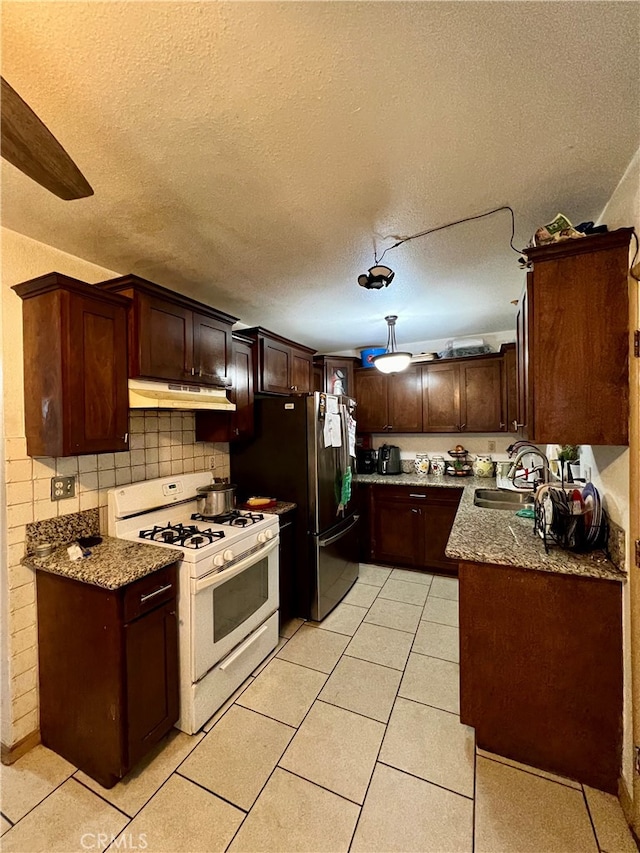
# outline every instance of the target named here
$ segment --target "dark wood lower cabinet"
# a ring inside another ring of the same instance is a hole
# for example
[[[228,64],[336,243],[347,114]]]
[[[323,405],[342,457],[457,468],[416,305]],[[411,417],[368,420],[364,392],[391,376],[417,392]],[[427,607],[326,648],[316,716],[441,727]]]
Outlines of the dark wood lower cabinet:
[[[459,569],[461,722],[474,728],[478,747],[529,765],[565,776],[616,795],[621,766],[623,687],[622,641],[622,591],[620,582],[527,570],[522,568],[462,562]]]
[[[462,493],[462,488],[430,486],[420,487],[373,485],[369,487],[370,559],[378,562],[414,568],[433,569],[450,574],[457,574],[457,562],[445,556],[445,550]]]
[[[279,552],[279,618],[281,626],[296,615],[296,583],[295,568],[296,564],[295,557],[295,523],[296,511],[292,510],[280,516],[280,526],[279,533],[280,537]]]
[[[121,778],[172,728],[179,715],[178,645],[176,608],[177,570],[173,564],[118,590],[110,590],[40,571],[37,576],[40,701],[40,730],[43,744],[67,759],[105,787],[110,788]]]

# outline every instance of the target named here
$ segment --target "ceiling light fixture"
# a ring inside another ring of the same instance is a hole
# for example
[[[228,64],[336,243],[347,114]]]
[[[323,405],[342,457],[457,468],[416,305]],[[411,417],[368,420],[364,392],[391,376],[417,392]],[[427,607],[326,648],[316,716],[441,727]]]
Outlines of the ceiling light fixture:
[[[395,326],[398,315],[389,315],[385,317],[388,327],[387,352],[383,354],[376,356],[372,360],[375,367],[383,373],[388,374],[393,374],[405,370],[411,362],[412,354],[408,352],[398,352],[395,334]]]
[[[358,277],[358,281],[359,285],[368,289],[380,289],[389,285],[393,279],[395,274],[389,267],[377,265],[369,269],[368,274],[363,274]]]
[[[409,236],[403,237],[396,235],[389,235],[398,241],[385,249],[378,258],[377,250],[374,250],[375,265],[369,269],[368,274],[363,274],[358,277],[358,284],[367,289],[380,289],[389,285],[393,279],[395,274],[390,268],[380,264],[386,253],[404,243],[448,228],[456,225],[490,216],[501,211],[509,211],[511,218],[511,234],[509,242],[510,248],[520,255],[523,254],[513,244],[515,233],[515,214],[510,205],[504,205],[483,213],[467,217],[425,230]]]

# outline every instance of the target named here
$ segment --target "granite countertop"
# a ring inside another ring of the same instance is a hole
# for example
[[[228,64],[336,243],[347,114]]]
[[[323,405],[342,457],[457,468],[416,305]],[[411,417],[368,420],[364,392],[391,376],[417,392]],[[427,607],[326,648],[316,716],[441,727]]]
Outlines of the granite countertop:
[[[262,512],[268,514],[273,514],[282,515],[297,508],[297,504],[292,502],[282,501],[277,501],[276,505],[265,509],[255,508],[255,512]]]
[[[447,557],[470,562],[480,562],[549,572],[620,581],[626,580],[627,572],[610,561],[601,550],[579,555],[553,545],[546,554],[541,538],[533,532],[533,520],[516,516],[514,510],[499,510],[476,507],[473,502],[476,488],[496,488],[495,478],[461,477],[410,474],[390,475],[358,475],[357,483],[414,486],[463,487],[463,492],[446,550]]]
[[[118,589],[181,559],[183,555],[182,551],[144,543],[135,542],[104,536],[102,543],[91,548],[91,556],[74,561],[69,558],[66,545],[60,546],[49,557],[37,557],[31,554],[23,558],[22,563],[30,568],[48,572],[111,590]]]

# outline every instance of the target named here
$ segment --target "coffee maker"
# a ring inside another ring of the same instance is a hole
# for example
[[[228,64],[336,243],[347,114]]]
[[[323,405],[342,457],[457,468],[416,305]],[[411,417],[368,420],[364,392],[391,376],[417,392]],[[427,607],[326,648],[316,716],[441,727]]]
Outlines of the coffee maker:
[[[358,448],[356,451],[356,456],[357,472],[361,474],[372,474],[376,472],[377,458],[377,453],[374,449],[362,448]]]

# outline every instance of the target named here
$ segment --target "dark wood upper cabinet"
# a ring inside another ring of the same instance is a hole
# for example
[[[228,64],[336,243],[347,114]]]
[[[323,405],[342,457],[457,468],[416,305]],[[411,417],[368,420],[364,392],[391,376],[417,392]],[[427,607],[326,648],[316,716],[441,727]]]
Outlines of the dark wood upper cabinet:
[[[354,371],[355,398],[357,403],[356,416],[358,432],[407,432],[411,433],[422,431],[422,414],[420,369],[410,368],[401,373],[390,375],[384,374],[374,368],[361,368]]]
[[[355,393],[354,378],[354,366],[361,362],[356,358],[320,355],[314,357],[314,371],[318,371],[318,379],[315,384],[315,390],[323,391],[330,394],[343,394],[354,398]]]
[[[422,367],[423,432],[459,432],[461,422],[460,411],[460,388],[458,363],[444,362]]]
[[[97,286],[109,292],[119,293],[129,298],[132,304],[129,327],[129,377],[134,378],[157,379],[197,385],[227,386],[231,385],[231,329],[236,318],[134,275],[128,275],[101,283]]]
[[[256,344],[254,364],[254,384],[256,393],[287,395],[298,392],[304,393],[314,391],[313,364],[313,355],[315,350],[280,336],[261,327],[254,327],[250,329],[243,329],[242,334],[251,338]]]
[[[313,391],[313,362],[308,353],[301,353],[292,348],[291,353],[291,384],[295,391]]]
[[[526,423],[526,436],[537,443],[624,445],[628,443],[629,399],[629,311],[628,288],[629,244],[633,228],[622,228],[612,232],[525,250],[526,255],[533,265],[527,284],[526,302],[520,318],[519,346],[521,399],[527,399],[530,407],[525,417],[521,412],[520,422]]]
[[[17,285],[13,288],[23,301],[24,372],[25,384],[25,426],[28,455],[33,456],[65,456],[128,450],[127,329],[128,300],[102,291],[91,285],[57,273],[52,273]]]
[[[501,351],[503,358],[502,384],[503,390],[503,413],[505,420],[504,430],[507,432],[517,432],[518,404],[517,377],[517,355],[515,343],[502,344]]]
[[[232,342],[232,387],[229,393],[230,400],[236,404],[235,412],[211,411],[196,411],[196,441],[228,442],[250,438],[254,432],[254,378],[253,359],[254,341],[239,334],[234,334]]]
[[[384,432],[389,422],[387,388],[387,376],[374,368],[361,368],[354,371],[355,400],[357,404],[356,413],[357,431],[364,433]]]
[[[496,432],[504,430],[502,386],[502,358],[497,358],[460,363],[460,406],[461,430],[468,432]]]
[[[388,402],[388,432],[421,432],[423,426],[420,369],[410,368],[403,372],[388,376],[387,390]]]

